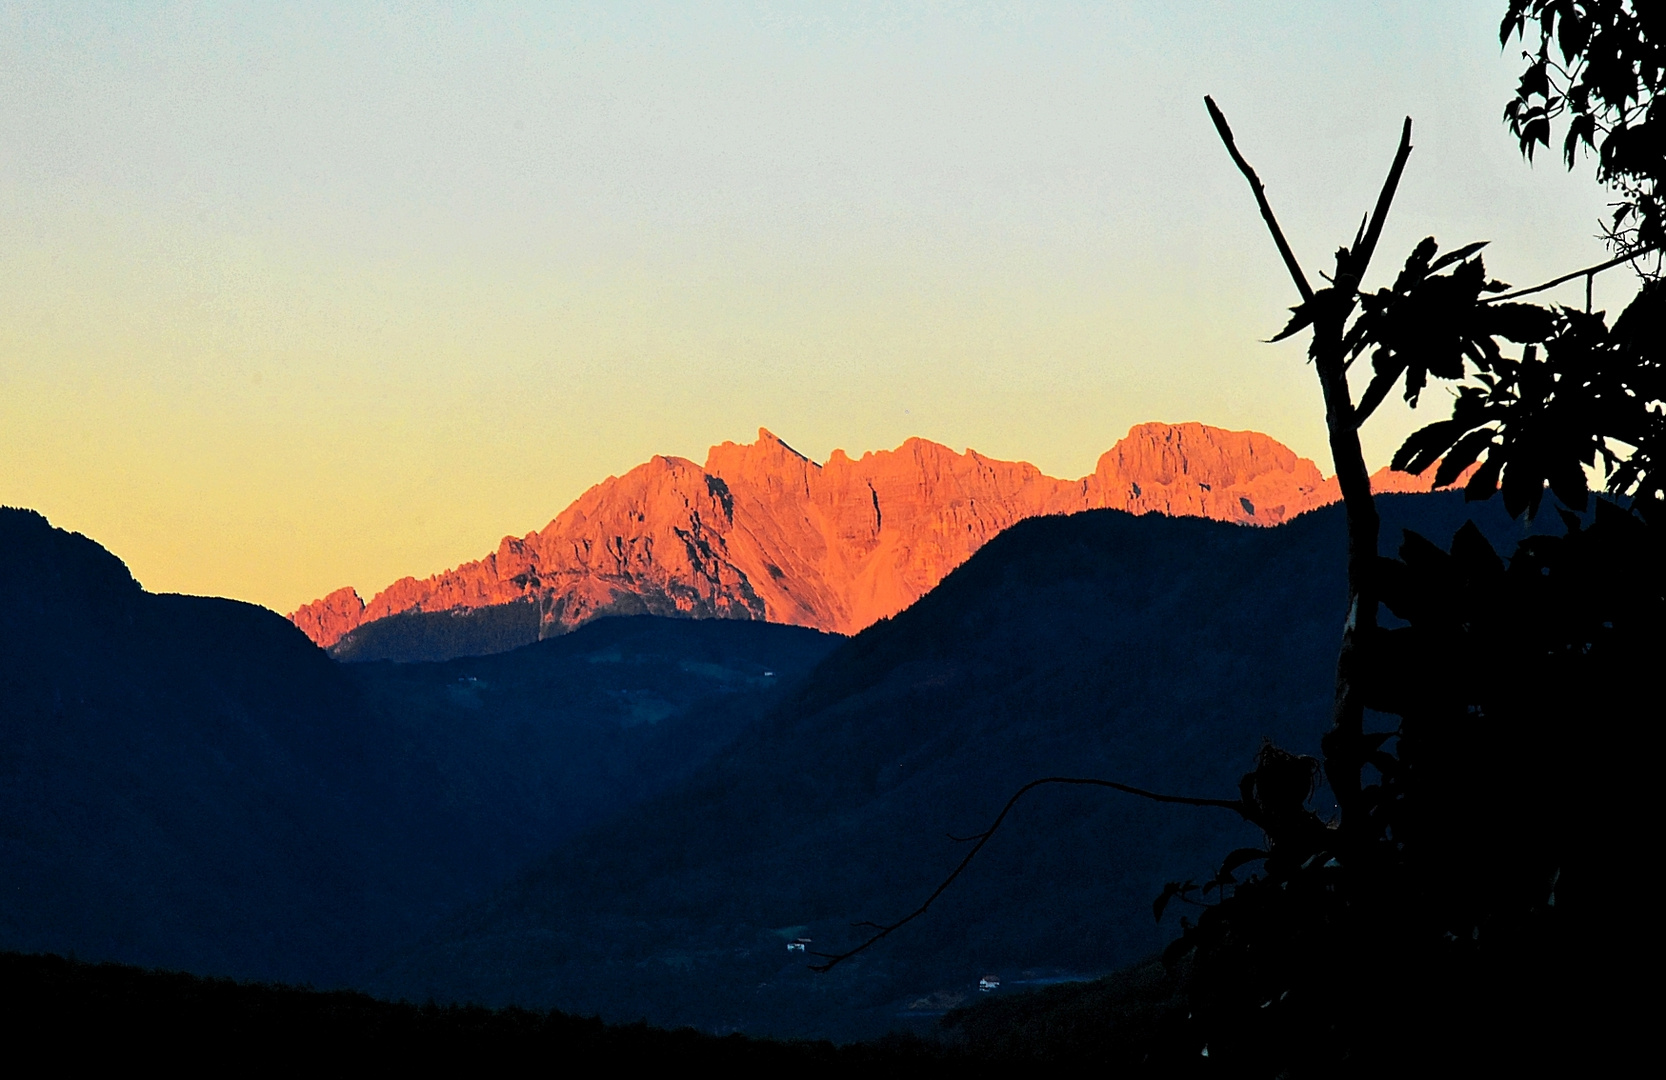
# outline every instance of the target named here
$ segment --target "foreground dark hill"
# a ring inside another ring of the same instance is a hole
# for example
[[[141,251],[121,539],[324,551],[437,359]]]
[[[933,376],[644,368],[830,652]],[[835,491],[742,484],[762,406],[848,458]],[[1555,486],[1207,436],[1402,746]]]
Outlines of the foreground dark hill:
[[[812,950],[836,951],[862,940],[853,920],[891,920],[909,911],[961,857],[946,835],[979,831],[1018,784],[1043,775],[1101,776],[1171,793],[1230,797],[1262,738],[1311,751],[1326,725],[1344,586],[1342,513],[1329,507],[1272,530],[1109,511],[1028,520],[1003,533],[912,608],[844,643],[767,722],[747,732],[683,786],[574,841],[521,880],[395,962],[376,985],[389,993],[545,1007],[718,1030],[863,1037],[964,1001],[986,973],[1012,984],[1121,967],[1158,948],[1175,930],[1153,924],[1150,903],[1167,879],[1208,875],[1223,852],[1255,838],[1225,811],[1161,806],[1105,791],[1041,790],[929,916],[828,975],[814,976],[787,943],[810,937]],[[1397,544],[1404,524],[1444,541],[1472,511],[1495,536],[1515,528],[1492,506],[1468,507],[1457,495],[1383,498],[1385,548]]]
[[[371,750],[389,733],[370,729],[353,707],[354,690],[333,663],[269,612],[241,603],[143,593],[119,560],[86,538],[52,529],[37,515],[6,509],[0,519],[0,709],[5,710],[0,756],[0,941],[13,948],[61,950],[229,973],[337,978],[364,958],[350,941],[363,909],[387,907],[389,886],[415,875],[423,859],[403,835],[388,790],[368,780]]]
[[[444,912],[496,885],[579,829],[683,778],[777,698],[779,684],[802,673],[824,654],[833,639],[795,627],[641,619],[602,620],[583,632],[504,655],[440,665],[337,665],[276,613],[234,601],[144,593],[117,558],[85,537],[54,529],[36,513],[0,509],[0,949],[52,951],[216,974],[340,985],[358,981],[372,957],[430,926]]]

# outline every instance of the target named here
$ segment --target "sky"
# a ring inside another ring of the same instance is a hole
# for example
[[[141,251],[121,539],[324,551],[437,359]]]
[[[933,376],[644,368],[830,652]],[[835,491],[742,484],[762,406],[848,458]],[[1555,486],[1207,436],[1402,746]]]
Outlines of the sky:
[[[0,1],[0,504],[31,507],[113,549],[148,589],[231,596],[286,611],[345,584],[369,596],[396,578],[445,570],[543,525],[590,485],[662,453],[703,461],[708,446],[768,428],[810,457],[893,447],[915,435],[1076,478],[1135,423],[1192,421],[1266,432],[1329,469],[1319,391],[1299,342],[1266,345],[1296,298],[1250,196],[1210,127],[1201,96],[1211,93],[1230,119],[1311,279],[1371,207],[1408,113],[1416,144],[1368,286],[1384,283],[1417,239],[1489,240],[1488,269],[1520,286],[1600,261],[1604,195],[1584,163],[1570,175],[1551,157],[1527,166],[1499,118],[1521,64],[1496,38],[1503,1],[967,4],[19,4]],[[1362,436],[1373,468],[1444,400],[1431,393],[1420,413],[1386,405]],[[1626,282],[1598,278],[1597,305],[1618,309]]]

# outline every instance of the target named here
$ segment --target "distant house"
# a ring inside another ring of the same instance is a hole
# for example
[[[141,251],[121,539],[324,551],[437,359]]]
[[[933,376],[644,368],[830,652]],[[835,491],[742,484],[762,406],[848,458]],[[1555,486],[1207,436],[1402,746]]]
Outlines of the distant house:
[[[806,938],[799,938],[794,941],[786,945],[789,952],[805,952],[807,945],[811,943],[812,939]]]
[[[980,991],[985,992],[993,991],[999,988],[1000,984],[1000,978],[996,975],[984,975],[979,981],[978,987]]]

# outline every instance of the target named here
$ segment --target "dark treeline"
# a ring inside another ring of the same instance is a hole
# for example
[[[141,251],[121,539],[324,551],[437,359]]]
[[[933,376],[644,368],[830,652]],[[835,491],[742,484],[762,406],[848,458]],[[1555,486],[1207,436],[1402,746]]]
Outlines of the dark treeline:
[[[233,1066],[240,1071],[291,1062],[331,1071],[354,1063],[485,1066],[521,1062],[553,1072],[575,1067],[649,1065],[814,1071],[882,1066],[929,1072],[950,1068],[962,1075],[973,1061],[950,1047],[904,1036],[836,1047],[832,1042],[784,1041],[655,1028],[642,1023],[613,1025],[560,1012],[382,1001],[360,993],[218,979],[111,964],[92,964],[50,955],[0,953],[0,1003],[10,1035],[9,1054],[48,1054],[65,1063],[117,1056],[130,1066],[144,1062]]]
[[[479,608],[433,612],[411,611],[381,618],[354,629],[327,650],[333,658],[345,662],[393,661],[405,663],[443,661],[459,657],[482,656],[510,651],[540,641],[540,610],[536,603],[521,601]]]
[[[819,1075],[869,1068],[883,1075],[950,1076],[1004,1075],[1027,1066],[1109,1069],[1118,1077],[1218,1076],[1215,1064],[1187,1044],[1189,974],[1154,957],[1105,978],[1009,995],[994,995],[953,1010],[923,1036],[901,1032],[859,1042],[768,1038],[606,1021],[563,1012],[384,1000],[355,992],[213,978],[46,955],[0,952],[0,998],[14,1054],[44,1053],[84,1063],[118,1058],[127,1065],[305,1067],[330,1071],[351,1067],[520,1067],[551,1071],[638,1066],[704,1067]],[[1444,1061],[1484,1068],[1525,1065],[1522,1054],[1497,1046],[1465,1058],[1463,1038],[1453,1038]]]

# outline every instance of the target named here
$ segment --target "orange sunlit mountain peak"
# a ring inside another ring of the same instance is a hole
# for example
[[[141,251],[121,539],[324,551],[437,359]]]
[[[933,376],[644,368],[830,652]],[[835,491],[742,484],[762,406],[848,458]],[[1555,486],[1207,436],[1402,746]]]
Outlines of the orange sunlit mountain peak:
[[[760,619],[850,634],[909,606],[998,533],[1026,517],[1105,508],[1273,526],[1338,498],[1337,485],[1314,464],[1267,435],[1194,424],[1141,423],[1101,456],[1092,475],[1073,480],[1051,478],[1029,463],[997,460],[918,438],[855,458],[839,449],[818,465],[763,427],[753,443],[712,446],[703,468],[684,458],[661,456],[594,486],[537,533],[505,538],[494,553],[425,579],[403,577],[364,602],[354,588],[340,588],[289,616],[314,642],[327,647],[364,623],[406,612],[464,610],[522,601],[538,603],[543,636],[562,633],[602,614],[640,612],[694,617]],[[1427,491],[1430,480],[1384,470],[1372,477],[1378,491]]]

